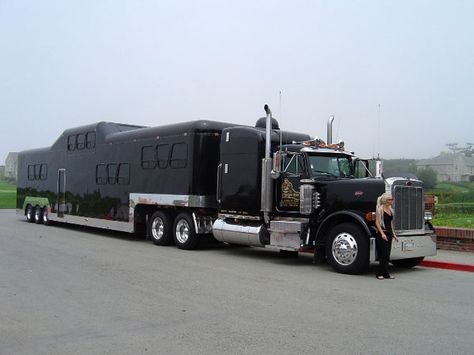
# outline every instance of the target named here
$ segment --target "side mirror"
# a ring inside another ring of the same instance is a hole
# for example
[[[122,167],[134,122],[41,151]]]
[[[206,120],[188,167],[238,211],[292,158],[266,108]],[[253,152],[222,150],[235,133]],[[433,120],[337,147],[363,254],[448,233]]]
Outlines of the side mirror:
[[[271,173],[272,178],[276,179],[279,178],[280,175],[282,170],[282,162],[284,153],[282,151],[278,151],[273,154],[273,165]]]

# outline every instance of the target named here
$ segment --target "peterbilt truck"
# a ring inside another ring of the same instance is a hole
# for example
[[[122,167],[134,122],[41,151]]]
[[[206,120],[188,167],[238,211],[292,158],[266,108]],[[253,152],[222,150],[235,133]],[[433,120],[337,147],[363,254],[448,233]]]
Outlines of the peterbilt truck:
[[[424,210],[424,195],[422,182],[414,179],[372,176],[369,160],[360,159],[346,149],[343,142],[332,143],[332,117],[328,122],[327,141],[304,134],[281,130],[269,108],[265,105],[266,116],[258,120],[255,127],[203,120],[156,127],[145,127],[103,122],[66,130],[51,147],[20,152],[18,161],[17,213],[25,215],[28,222],[48,224],[52,222],[69,223],[134,233],[143,233],[159,246],[173,244],[182,249],[195,249],[211,238],[224,243],[260,247],[270,246],[285,253],[311,252],[318,263],[326,261],[338,272],[353,274],[363,272],[370,263],[377,260],[375,245],[375,205],[377,197],[388,190],[395,198],[395,228],[399,241],[392,244],[391,263],[405,267],[416,266],[427,256],[436,254],[436,237]]]

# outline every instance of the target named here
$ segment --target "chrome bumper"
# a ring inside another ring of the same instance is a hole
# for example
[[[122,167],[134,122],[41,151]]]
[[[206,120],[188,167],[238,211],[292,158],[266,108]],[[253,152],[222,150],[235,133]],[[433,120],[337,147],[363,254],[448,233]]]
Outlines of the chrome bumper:
[[[433,256],[437,254],[436,243],[437,239],[434,233],[429,234],[406,236],[402,236],[398,237],[398,242],[394,240],[392,242],[392,246],[390,258],[392,260],[405,259],[429,256]],[[375,238],[370,238],[370,261],[373,262],[377,260],[377,256],[375,244]]]

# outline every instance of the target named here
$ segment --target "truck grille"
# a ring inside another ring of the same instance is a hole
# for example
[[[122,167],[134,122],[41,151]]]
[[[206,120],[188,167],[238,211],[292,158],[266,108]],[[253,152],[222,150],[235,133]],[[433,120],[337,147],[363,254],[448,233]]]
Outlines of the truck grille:
[[[400,231],[411,231],[424,229],[424,215],[423,188],[419,186],[405,186],[395,185],[393,188],[393,193],[395,200],[395,220],[394,222],[395,230]]]

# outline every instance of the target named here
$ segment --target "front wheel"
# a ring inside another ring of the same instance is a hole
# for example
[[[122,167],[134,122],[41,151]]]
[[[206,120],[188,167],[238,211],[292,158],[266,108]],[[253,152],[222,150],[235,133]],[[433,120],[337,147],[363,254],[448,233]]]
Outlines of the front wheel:
[[[198,247],[200,239],[198,234],[196,234],[193,221],[189,213],[183,212],[178,215],[175,220],[174,227],[174,233],[173,237],[175,243],[178,248],[183,249],[190,250],[195,249]]]
[[[360,227],[353,223],[341,223],[343,224],[337,225],[330,230],[328,238],[326,242],[326,255],[328,263],[338,272],[348,274],[357,274],[362,272],[368,267],[369,261],[369,239],[361,229]]]
[[[423,261],[424,257],[419,257],[417,258],[413,258],[396,260],[392,260],[391,262],[394,266],[399,267],[406,268],[410,268],[414,267],[418,265]]]

